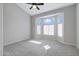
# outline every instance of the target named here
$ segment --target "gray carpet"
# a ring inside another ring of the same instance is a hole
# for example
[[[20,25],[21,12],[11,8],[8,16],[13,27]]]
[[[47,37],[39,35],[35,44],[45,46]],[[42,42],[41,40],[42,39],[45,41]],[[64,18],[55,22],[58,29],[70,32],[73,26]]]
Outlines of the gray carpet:
[[[79,56],[79,50],[78,50],[73,46],[66,45],[58,42],[59,41],[52,40],[46,39],[48,40],[44,39],[31,39],[33,40],[19,42],[17,43],[11,44],[7,46],[4,47],[4,54],[3,52],[4,56]]]

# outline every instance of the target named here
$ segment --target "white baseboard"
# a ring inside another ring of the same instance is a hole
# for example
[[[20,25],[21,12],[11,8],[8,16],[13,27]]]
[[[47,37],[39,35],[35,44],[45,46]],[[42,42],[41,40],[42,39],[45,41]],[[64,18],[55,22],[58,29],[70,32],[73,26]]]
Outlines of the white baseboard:
[[[15,40],[5,44],[3,45],[6,46],[12,44],[19,42],[30,39],[28,37],[27,39],[17,40],[15,42]]]
[[[57,40],[58,41],[61,43],[68,45],[76,46],[76,44],[72,43],[68,43],[68,42]]]

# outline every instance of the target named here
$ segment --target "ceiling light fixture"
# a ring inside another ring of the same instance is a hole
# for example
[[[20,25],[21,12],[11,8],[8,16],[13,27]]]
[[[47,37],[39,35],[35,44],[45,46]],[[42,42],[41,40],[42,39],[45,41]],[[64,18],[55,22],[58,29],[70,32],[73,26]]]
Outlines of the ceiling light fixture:
[[[35,8],[34,9],[40,10],[41,9],[37,6],[44,5],[44,3],[28,3],[26,4],[32,5],[29,9]]]
[[[36,9],[36,5],[33,5],[33,8]]]

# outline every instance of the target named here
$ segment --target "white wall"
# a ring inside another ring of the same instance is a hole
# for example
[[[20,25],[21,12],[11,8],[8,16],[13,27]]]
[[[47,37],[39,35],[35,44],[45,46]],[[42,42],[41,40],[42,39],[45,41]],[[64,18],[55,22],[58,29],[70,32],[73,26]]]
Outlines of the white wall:
[[[77,17],[77,22],[76,20],[77,25],[76,23],[77,29],[77,47],[79,50],[79,4],[77,4],[77,13],[76,11]]]
[[[64,17],[64,42],[66,42],[68,44],[76,46],[76,5],[73,5],[65,9],[64,14],[65,12]]]
[[[0,4],[0,56],[4,55],[3,54],[3,26],[2,28],[3,21],[2,23],[3,19],[3,4]]]
[[[3,24],[4,28],[3,26],[4,30],[4,45],[10,44],[13,43],[20,41],[29,39],[30,37],[30,29],[31,31],[30,26],[30,16],[16,5],[17,4],[4,4],[4,11],[3,15],[4,17],[4,21],[3,19],[4,25]]]

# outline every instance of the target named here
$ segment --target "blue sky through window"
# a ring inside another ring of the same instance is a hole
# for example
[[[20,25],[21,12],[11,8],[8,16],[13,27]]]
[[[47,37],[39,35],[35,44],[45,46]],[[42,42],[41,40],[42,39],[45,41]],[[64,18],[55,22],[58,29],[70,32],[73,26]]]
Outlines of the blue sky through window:
[[[51,18],[44,19],[43,24],[51,25],[55,23],[55,21],[54,17],[49,17]]]
[[[42,22],[43,20],[43,24],[50,25],[51,25],[55,24],[55,20],[56,22],[55,17],[52,16],[52,17],[41,20],[42,19],[38,18],[35,20],[35,24],[40,25]],[[61,24],[63,21],[63,16],[61,15],[59,15],[57,16],[58,24]]]
[[[63,21],[63,17],[64,16],[60,15],[58,17],[58,24],[61,24]]]

